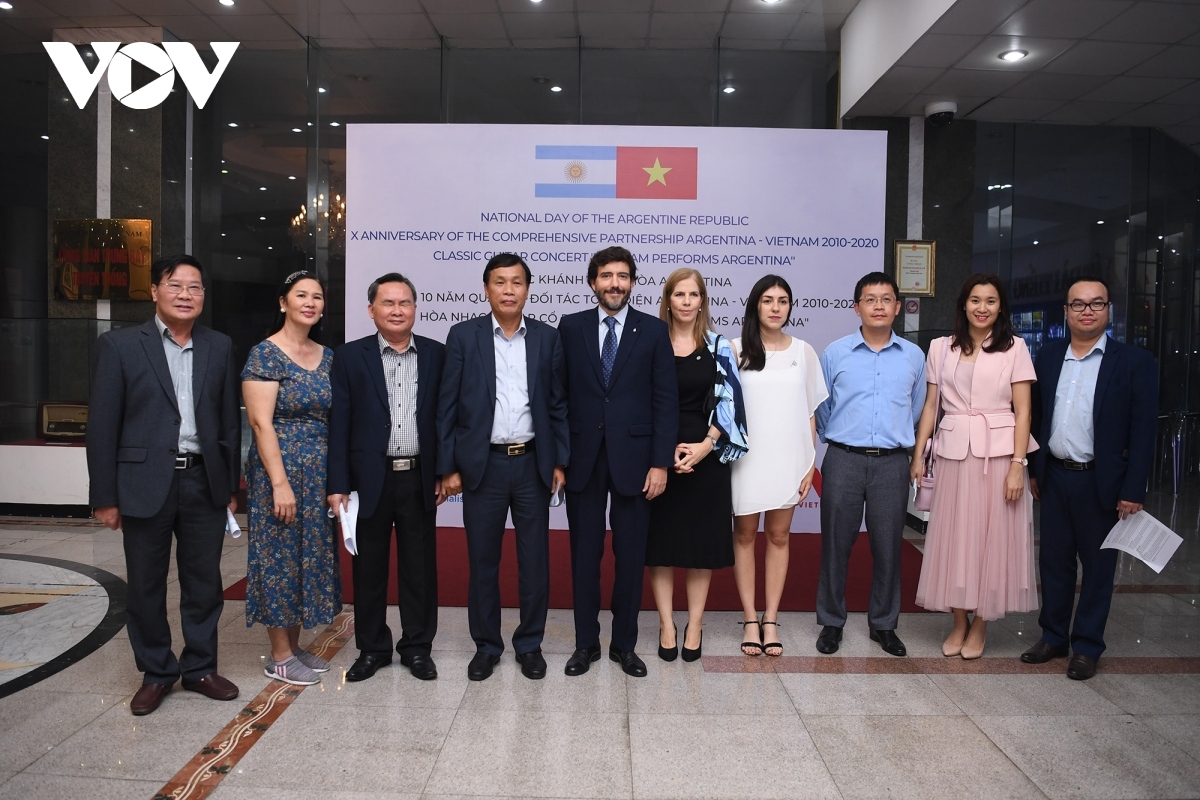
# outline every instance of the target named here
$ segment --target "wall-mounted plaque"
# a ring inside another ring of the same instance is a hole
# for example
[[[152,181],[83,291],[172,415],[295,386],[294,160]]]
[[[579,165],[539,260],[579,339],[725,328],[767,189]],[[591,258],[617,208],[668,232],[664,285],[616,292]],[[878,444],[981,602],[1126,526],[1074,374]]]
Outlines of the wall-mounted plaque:
[[[73,219],[53,221],[54,291],[57,300],[125,299],[134,300],[150,300],[150,269],[152,261],[151,221],[135,219]]]
[[[894,244],[895,276],[901,296],[924,297],[933,297],[935,292],[935,242],[918,240],[896,240]]]

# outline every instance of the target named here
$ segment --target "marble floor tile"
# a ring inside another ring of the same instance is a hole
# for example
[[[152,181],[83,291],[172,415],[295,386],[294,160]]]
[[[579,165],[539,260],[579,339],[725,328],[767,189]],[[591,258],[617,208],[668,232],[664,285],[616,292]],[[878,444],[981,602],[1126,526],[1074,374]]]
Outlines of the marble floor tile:
[[[447,709],[401,709],[361,706],[304,706],[293,703],[222,782],[231,789],[256,788],[262,797],[266,788],[327,793],[347,789],[362,792],[419,793],[425,785],[456,713]],[[473,761],[469,756],[457,766],[458,770]],[[315,764],[330,765],[328,769],[313,769]]]
[[[665,663],[656,658],[648,662],[648,677],[628,680],[629,707],[630,713],[683,715],[690,714],[711,715],[792,716],[796,713],[787,692],[777,676],[769,673],[763,674],[711,673],[703,671],[698,664],[685,664],[680,661]]]
[[[1059,715],[1088,715],[1121,714],[1126,713],[1090,687],[1090,682],[1071,681],[1064,675],[931,675],[930,679],[967,715],[1024,716]]]
[[[779,674],[779,679],[788,692],[797,711],[802,715],[920,715],[953,716],[963,712],[925,675],[805,674]]]
[[[1134,616],[1200,616],[1200,608],[1179,599],[1176,595],[1152,593],[1116,593],[1113,597],[1109,617]]]
[[[86,797],[90,800],[144,800],[153,796],[162,785],[156,781],[117,779],[105,777],[79,777],[33,774],[25,771],[0,786],[0,800],[57,800]]]
[[[1090,687],[1129,714],[1200,714],[1200,675],[1106,675],[1101,672],[1087,682]]]
[[[22,555],[33,554],[37,551],[57,540],[35,539],[19,539],[0,542],[0,555],[7,554],[17,554]]]
[[[749,716],[629,714],[630,741],[632,750],[634,794],[639,800],[665,798],[837,798],[839,792],[799,717],[772,716],[765,720]]]
[[[289,800],[419,800],[423,796],[418,793],[394,793],[379,791],[363,792],[346,790],[340,791],[312,790],[276,787],[259,787],[233,786],[226,782],[222,782],[213,793],[207,796],[213,800],[264,800],[268,797],[275,796],[285,797]],[[353,784],[353,777],[347,777],[347,783]]]
[[[153,714],[142,717],[131,716],[127,700],[104,713],[28,767],[26,773],[86,777],[107,777],[157,781],[160,786],[175,775],[218,731],[244,707],[244,699],[225,702],[216,701],[176,687]]]
[[[467,684],[461,698],[461,707],[465,710],[498,710],[585,713],[624,713],[628,710],[627,683],[638,683],[635,679],[627,678],[618,665],[604,657],[583,676],[569,677],[563,673],[561,657],[548,662],[547,674],[542,680],[530,680],[523,676],[513,654],[505,653],[490,679],[480,682],[468,681],[465,675],[469,658],[461,653],[448,667],[454,670],[453,679]]]
[[[143,684],[142,675],[137,671],[132,650],[127,637],[121,638],[114,637],[84,659],[24,690],[38,692],[91,692],[121,695],[129,698]]]
[[[1104,655],[1109,656],[1134,657],[1160,657],[1185,654],[1178,652],[1177,641],[1180,637],[1176,635],[1177,628],[1173,626],[1163,627],[1150,621],[1160,619],[1156,617],[1125,617],[1118,619],[1109,619],[1106,625],[1104,636],[1106,648]],[[1188,617],[1171,618],[1200,632],[1200,621]],[[1098,670],[1103,671],[1103,656]]]
[[[1200,764],[1132,716],[1079,716],[1039,717],[981,716],[972,720],[1047,796],[1055,800],[1105,798],[1140,798],[1195,797],[1200,786]]]
[[[321,684],[309,688],[294,702],[301,705],[327,707],[333,705],[360,706],[378,706],[400,709],[443,708],[453,709],[459,707],[467,688],[466,668],[470,656],[459,652],[442,653],[434,650],[433,656],[440,676],[435,680],[424,681],[414,678],[406,667],[401,666],[398,656],[394,656],[392,665],[381,669],[368,680],[352,683],[345,681],[345,673],[359,653],[352,646],[345,646],[331,662],[331,671],[323,675]]]
[[[1200,761],[1200,715],[1194,714],[1165,714],[1161,715],[1141,715],[1136,718],[1148,727],[1198,761]]]
[[[29,554],[43,557],[60,559],[90,565],[118,558],[124,555],[123,545],[119,544],[91,541],[75,538],[65,541],[46,541],[42,547],[28,552]]]
[[[969,787],[985,788],[987,798],[1040,798],[1044,796],[967,717],[835,716],[815,716],[802,718],[843,798],[873,800],[877,798],[947,798],[957,800],[972,793]]]
[[[629,720],[625,714],[611,714],[462,709],[458,712],[424,792],[435,794],[489,794],[524,797],[632,797]]]
[[[3,744],[0,748],[0,770],[14,773],[23,769],[86,726],[99,716],[125,701],[126,697],[117,695],[67,693],[51,695],[22,691],[0,699],[0,719],[4,719],[2,739]]]

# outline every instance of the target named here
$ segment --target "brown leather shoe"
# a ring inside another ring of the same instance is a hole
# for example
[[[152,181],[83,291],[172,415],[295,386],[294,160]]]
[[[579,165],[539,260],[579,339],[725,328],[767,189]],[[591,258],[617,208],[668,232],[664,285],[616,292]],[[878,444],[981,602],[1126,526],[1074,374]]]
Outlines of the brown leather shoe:
[[[135,694],[130,703],[130,709],[133,715],[138,716],[148,715],[157,709],[171,689],[171,684],[153,683],[144,683]]]
[[[1087,680],[1091,678],[1095,675],[1098,664],[1098,660],[1081,654],[1076,653],[1071,658],[1068,664],[1067,673],[1068,678],[1080,681]]]
[[[183,689],[200,693],[212,699],[225,701],[237,698],[239,694],[239,688],[230,681],[213,671],[196,682],[183,681]]]

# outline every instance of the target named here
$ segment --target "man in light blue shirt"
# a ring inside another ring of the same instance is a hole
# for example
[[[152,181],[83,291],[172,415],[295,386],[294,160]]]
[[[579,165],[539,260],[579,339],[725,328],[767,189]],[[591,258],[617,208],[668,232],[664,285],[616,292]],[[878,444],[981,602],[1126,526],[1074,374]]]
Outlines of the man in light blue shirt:
[[[822,562],[818,585],[817,620],[823,627],[817,641],[817,651],[828,654],[838,651],[846,619],[845,588],[850,553],[865,515],[874,564],[868,619],[870,638],[892,655],[905,656],[907,651],[895,631],[900,608],[900,558],[909,487],[909,450],[915,442],[915,427],[925,400],[924,357],[919,347],[894,335],[892,325],[900,309],[899,290],[891,277],[878,271],[864,276],[855,287],[855,312],[861,319],[860,331],[833,342],[820,357],[829,397],[816,411],[817,434],[829,446],[822,464],[821,526],[822,530]]]
[[[468,667],[469,680],[488,679],[504,648],[500,625],[499,565],[507,515],[511,511],[517,547],[520,621],[511,641],[523,674],[532,680],[545,677],[546,663],[540,649],[547,615],[549,590],[548,528],[550,495],[564,485],[569,446],[563,352],[557,329],[522,315],[532,277],[527,264],[515,253],[493,256],[484,271],[484,288],[493,313],[456,324],[447,335],[445,367],[439,394],[438,429],[439,436],[438,473],[443,475],[443,492],[449,496],[462,490],[470,572],[467,621],[478,651]]]

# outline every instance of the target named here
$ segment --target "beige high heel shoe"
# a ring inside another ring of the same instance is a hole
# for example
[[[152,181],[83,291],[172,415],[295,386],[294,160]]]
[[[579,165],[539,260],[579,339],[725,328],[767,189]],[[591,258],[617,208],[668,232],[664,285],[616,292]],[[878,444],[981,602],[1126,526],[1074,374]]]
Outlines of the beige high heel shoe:
[[[982,627],[984,642],[978,649],[973,649],[968,647],[965,639],[960,652],[961,657],[965,660],[974,660],[980,658],[984,653],[986,646],[986,630],[987,622],[976,618],[973,622],[967,638],[970,638],[970,633],[974,632],[977,625]]]

